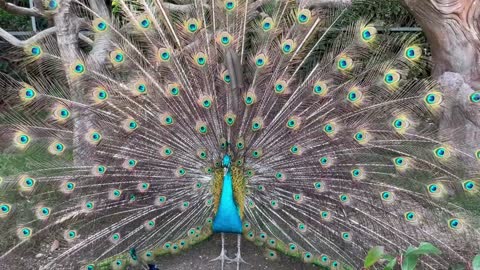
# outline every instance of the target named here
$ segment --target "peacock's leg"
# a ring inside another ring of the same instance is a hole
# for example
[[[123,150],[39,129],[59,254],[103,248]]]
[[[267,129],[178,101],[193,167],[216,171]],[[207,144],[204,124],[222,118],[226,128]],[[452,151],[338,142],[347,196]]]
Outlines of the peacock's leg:
[[[216,261],[221,260],[221,265],[222,263],[221,269],[223,270],[224,268],[225,260],[232,261],[232,259],[228,258],[226,255],[226,251],[224,245],[225,244],[224,237],[224,233],[221,233],[222,245],[222,249],[220,255],[214,259],[210,260],[212,261]]]
[[[241,269],[240,268],[240,263],[248,263],[244,261],[241,257],[240,246],[241,248],[241,239],[242,235],[240,234],[238,234],[237,237],[237,249],[236,258],[229,261],[234,262],[238,263],[237,264],[237,270]]]

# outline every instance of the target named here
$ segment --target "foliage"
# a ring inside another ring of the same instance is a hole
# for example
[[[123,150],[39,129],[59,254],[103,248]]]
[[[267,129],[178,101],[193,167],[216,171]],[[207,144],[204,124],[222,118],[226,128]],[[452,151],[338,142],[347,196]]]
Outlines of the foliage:
[[[5,11],[0,9],[0,27],[6,30],[17,31],[32,31],[31,18],[27,16],[21,16],[15,15],[8,13]]]
[[[32,31],[32,26],[31,17],[19,15],[11,14],[1,9],[0,10],[0,28],[9,31]],[[48,23],[47,19],[38,17],[36,19],[36,25],[39,30],[44,29],[48,27]],[[29,0],[16,0],[11,2],[15,4],[22,7],[29,7]]]
[[[369,19],[373,19],[374,21],[381,22],[386,25],[399,26],[411,26],[414,21],[413,17],[406,9],[402,4],[400,0],[367,0],[369,1],[361,0],[353,0],[354,4],[349,10],[345,17],[346,19],[340,24],[346,25],[363,18]]]
[[[420,243],[419,247],[417,248],[410,246],[403,255],[402,270],[415,270],[418,262],[419,257],[423,255],[437,255],[441,254],[440,250],[434,246],[432,244],[423,242],[424,243]]]
[[[121,12],[121,8],[120,4],[118,0],[112,0],[112,13],[115,15],[119,14]]]
[[[372,266],[380,260],[384,255],[384,247],[380,246],[376,246],[371,249],[370,250],[367,255],[364,262],[364,267],[367,268]]]
[[[340,24],[347,25],[361,18],[373,18],[376,20],[381,21],[388,25],[402,26],[409,25],[414,21],[413,16],[409,14],[407,10],[401,4],[400,0],[352,0],[356,2],[345,17],[346,19]],[[118,0],[112,0],[112,14],[119,14],[121,10]],[[176,3],[174,1],[170,0],[166,0],[166,2]]]
[[[436,247],[430,243],[425,242],[421,242],[419,246],[417,247],[410,246],[404,253],[399,256],[402,258],[401,262],[398,262],[397,257],[384,253],[384,247],[378,246],[371,248],[366,257],[364,261],[364,267],[368,269],[370,267],[382,260],[387,262],[383,270],[393,270],[397,263],[401,264],[401,270],[415,270],[417,264],[420,257],[424,255],[440,255],[441,251]]]
[[[401,265],[401,270],[415,270],[420,256],[427,255],[440,255],[441,251],[436,247],[430,243],[423,242],[417,247],[410,246],[404,253],[399,256],[402,260]],[[368,269],[374,265],[381,262],[386,263],[383,269],[386,270],[393,270],[397,264],[397,257],[384,253],[384,247],[380,246],[375,246],[370,249],[367,255],[364,260],[364,268]],[[480,253],[473,258],[472,262],[472,266],[473,270],[480,270]],[[467,269],[462,265],[456,265],[448,267],[449,269],[456,270],[462,270]]]
[[[480,270],[480,254],[478,255],[474,258],[472,263],[473,269],[474,270]]]

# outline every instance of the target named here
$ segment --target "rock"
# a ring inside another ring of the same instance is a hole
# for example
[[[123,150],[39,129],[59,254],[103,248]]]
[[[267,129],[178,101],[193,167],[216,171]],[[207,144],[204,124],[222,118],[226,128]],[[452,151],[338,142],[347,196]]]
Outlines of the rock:
[[[50,252],[52,252],[59,248],[59,242],[58,240],[54,240],[50,247]]]

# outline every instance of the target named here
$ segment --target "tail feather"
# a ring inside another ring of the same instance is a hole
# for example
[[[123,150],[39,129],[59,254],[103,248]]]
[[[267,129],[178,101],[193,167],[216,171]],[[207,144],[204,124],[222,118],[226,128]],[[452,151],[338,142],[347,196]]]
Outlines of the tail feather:
[[[1,213],[0,265],[13,263],[19,256],[33,258],[31,264],[46,269],[92,266],[119,269],[152,261],[162,255],[177,253],[208,238],[220,199],[221,160],[226,153],[234,158],[235,181],[235,199],[242,217],[245,237],[266,248],[268,257],[275,258],[278,251],[308,262],[335,269],[359,267],[370,247],[380,245],[393,254],[423,242],[431,242],[443,251],[444,255],[422,258],[423,268],[443,269],[452,262],[467,263],[479,249],[478,218],[471,209],[478,201],[478,150],[457,141],[455,135],[437,136],[442,131],[439,123],[454,103],[453,94],[429,78],[419,79],[415,76],[429,64],[418,36],[381,34],[367,19],[348,26],[331,39],[332,31],[342,21],[346,8],[313,8],[305,3],[296,4],[291,1],[198,1],[174,7],[162,1],[119,1],[121,20],[102,16],[83,1],[70,2],[73,12],[91,20],[95,46],[92,51],[66,59],[53,38],[46,38],[25,49],[24,66],[28,73],[25,83],[4,75],[0,76],[1,100],[7,105],[0,110],[0,138],[3,155],[29,157],[14,171],[2,171],[0,199]]]

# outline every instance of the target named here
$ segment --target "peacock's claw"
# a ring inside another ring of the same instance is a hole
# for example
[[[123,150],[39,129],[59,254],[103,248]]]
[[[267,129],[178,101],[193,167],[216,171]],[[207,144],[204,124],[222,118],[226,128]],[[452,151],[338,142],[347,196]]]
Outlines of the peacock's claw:
[[[221,269],[223,270],[224,268],[225,261],[229,262],[229,263],[233,261],[233,259],[231,259],[225,254],[227,253],[225,249],[222,249],[222,250],[219,256],[211,260],[210,261],[210,262],[217,261],[221,261],[222,264]]]
[[[225,260],[229,262],[233,261],[234,259],[229,258],[226,254],[227,253],[226,250],[222,250],[219,256],[215,258],[210,260],[210,262],[217,261],[225,261]]]
[[[237,254],[237,255],[234,259],[230,259],[230,262],[244,263],[250,265],[249,263],[248,263],[244,260],[243,259],[240,255],[241,254]]]

